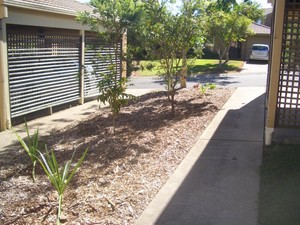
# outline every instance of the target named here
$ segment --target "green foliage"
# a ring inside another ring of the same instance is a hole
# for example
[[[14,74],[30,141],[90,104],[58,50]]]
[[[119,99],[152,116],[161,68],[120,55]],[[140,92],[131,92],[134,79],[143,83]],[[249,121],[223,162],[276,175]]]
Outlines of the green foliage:
[[[228,12],[236,5],[237,5],[237,4],[236,0],[217,0],[216,4],[218,9],[223,11]]]
[[[180,78],[186,79],[187,62],[186,57],[187,51],[192,47],[197,44],[201,45],[203,38],[201,26],[203,25],[204,17],[201,3],[204,2],[200,0],[184,1],[178,14],[169,11],[168,7],[173,1],[167,1],[148,0],[144,2],[143,8],[145,15],[145,19],[143,23],[142,35],[147,42],[146,49],[151,58],[159,59],[160,63],[160,69],[159,73],[165,84],[167,92],[168,98],[171,104],[172,114],[175,114],[175,94],[177,89],[178,89]],[[180,66],[183,61],[183,67]]]
[[[29,133],[29,129],[26,122],[25,123],[26,131],[27,135],[28,143],[27,143],[16,133],[18,139],[21,144],[30,157],[32,161],[33,165],[32,177],[35,182],[35,166],[37,161],[39,162],[51,183],[56,190],[58,194],[59,198],[58,203],[58,207],[57,224],[60,224],[61,213],[62,207],[62,202],[63,194],[66,188],[72,179],[75,173],[81,165],[87,153],[88,149],[86,149],[81,157],[73,168],[71,169],[72,162],[76,151],[74,151],[70,160],[68,161],[60,168],[53,150],[49,153],[45,145],[45,156],[38,150],[39,136],[39,129],[37,129],[32,138]]]
[[[212,83],[208,83],[204,85],[200,85],[199,88],[200,95],[204,95],[205,94],[207,90],[212,90],[216,89],[217,85],[216,87],[216,84]]]
[[[243,2],[236,6],[235,10],[240,14],[245,16],[255,22],[259,20],[263,20],[265,16],[264,17],[264,12],[259,3],[255,2]]]
[[[211,73],[221,73],[233,71],[240,71],[243,66],[244,62],[245,61],[231,60],[227,63],[221,65],[221,67],[218,67],[218,60],[212,59],[188,59],[188,76]],[[159,61],[155,60],[151,61],[147,60],[148,61],[141,61],[140,63],[140,67],[137,71],[138,76],[155,76],[159,74],[159,72],[163,72],[160,69],[160,65]],[[145,67],[149,64],[150,64],[154,66],[151,70],[149,70]],[[180,71],[182,67],[180,63],[179,67]]]
[[[228,62],[228,52],[231,44],[239,41],[243,41],[249,36],[253,34],[249,27],[252,21],[244,15],[240,15],[238,11],[234,10],[227,12],[215,10],[212,10],[211,13],[208,24],[208,30],[207,35],[208,40],[212,43],[215,49],[219,56],[219,66],[221,66],[223,57],[226,55],[226,59]]]
[[[38,151],[40,156],[41,157],[36,159],[38,159],[48,178],[51,183],[57,192],[59,197],[58,201],[58,205],[57,224],[60,224],[62,205],[63,194],[66,188],[72,179],[75,173],[79,168],[83,161],[87,153],[88,149],[89,148],[86,149],[81,157],[76,164],[72,170],[71,167],[75,151],[73,153],[72,158],[68,161],[61,167],[59,165],[53,150],[49,153],[46,146],[46,152],[45,156],[40,152]]]
[[[146,65],[146,69],[150,71],[152,71],[154,69],[155,65],[151,63],[147,63]]]
[[[39,139],[39,130],[38,128],[32,136],[29,134],[29,130],[26,120],[25,122],[25,127],[27,135],[27,143],[21,138],[17,132],[16,133],[17,138],[20,143],[24,149],[26,151],[32,162],[32,178],[35,183],[35,169],[37,160]]]
[[[132,28],[139,20],[141,11],[137,9],[137,2],[130,0],[116,0],[112,1],[100,0],[91,0],[91,5],[95,8],[93,13],[85,12],[81,12],[76,18],[84,24],[89,25],[92,30],[98,33],[100,37],[109,43],[113,43],[112,48],[114,51],[114,58],[110,55],[104,60],[109,61],[108,73],[102,73],[102,79],[98,82],[99,93],[98,100],[103,103],[108,103],[111,109],[113,118],[113,131],[115,135],[115,122],[120,110],[133,96],[125,93],[126,89],[126,78],[120,77],[120,72],[115,63],[121,59],[118,56],[121,51],[120,45],[118,44],[121,38],[121,34],[125,32],[128,29]],[[123,51],[122,56],[122,61],[127,57]],[[99,55],[99,58],[103,58],[104,56]]]
[[[216,84],[212,83],[208,83],[208,85],[207,83],[208,89],[212,90],[216,89],[217,85],[216,87]]]
[[[200,95],[204,95],[207,89],[206,85],[200,85],[199,87]]]
[[[98,84],[99,92],[98,101],[102,102],[103,104],[108,103],[112,113],[113,121],[113,132],[115,135],[116,120],[119,114],[121,107],[127,104],[129,99],[134,99],[134,96],[130,94],[125,93],[126,89],[126,78],[122,77],[123,78],[119,78],[116,73],[117,72],[115,69],[115,65],[110,65],[110,72],[108,73],[102,74],[102,80],[100,80]]]
[[[93,13],[87,12],[80,12],[77,16],[77,20],[84,24],[88,25],[94,31],[98,33],[108,42],[116,42],[120,40],[121,34],[127,31],[127,51],[126,56],[124,53],[122,60],[126,60],[127,64],[128,73],[132,72],[131,63],[135,55],[144,55],[143,43],[145,42],[145,39],[141,38],[141,35],[139,35],[141,26],[139,25],[143,19],[143,12],[140,7],[141,3],[139,1],[131,0],[116,0],[112,1],[102,0],[91,0],[91,4],[94,8]]]
[[[179,35],[179,38],[183,38],[178,42],[181,42],[181,48],[177,50],[181,52],[182,62],[182,66],[180,80],[180,87],[185,89],[186,85],[187,70],[188,66],[187,55],[190,48],[197,49],[198,54],[202,54],[202,46],[204,42],[205,26],[206,14],[204,1],[200,0],[190,0],[188,1],[182,0],[182,6],[179,15],[178,14],[179,19],[179,23],[180,31],[185,35]]]
[[[144,27],[149,28],[144,30],[143,36],[148,40],[147,46],[147,51],[156,58],[160,58],[160,70],[163,70],[159,73],[164,82],[165,82],[168,98],[171,104],[172,114],[176,113],[175,112],[175,101],[174,101],[176,90],[176,86],[178,85],[180,74],[179,65],[182,59],[177,57],[180,52],[182,45],[182,39],[183,34],[180,33],[181,28],[180,25],[180,18],[168,12],[167,8],[166,1],[161,2],[161,4],[155,0],[149,0],[145,2],[144,8],[146,16],[146,20],[144,22]]]
[[[94,7],[93,13],[85,11],[78,14],[77,19],[84,24],[89,25],[92,30],[98,33],[100,33],[108,39],[113,38],[115,39],[115,36],[122,33],[124,29],[126,29],[132,25],[136,21],[139,19],[139,13],[135,9],[135,4],[133,0],[116,0],[112,1],[102,0],[91,0],[90,4]]]

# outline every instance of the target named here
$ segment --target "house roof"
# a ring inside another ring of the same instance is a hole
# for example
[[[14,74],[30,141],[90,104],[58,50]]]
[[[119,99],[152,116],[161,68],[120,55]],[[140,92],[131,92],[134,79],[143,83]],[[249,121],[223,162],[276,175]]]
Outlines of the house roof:
[[[250,27],[256,35],[257,34],[270,34],[271,28],[267,26],[255,23],[252,23],[250,26]]]
[[[75,16],[80,11],[87,11],[92,12],[93,10],[92,6],[73,0],[4,0],[4,5],[30,9],[32,9],[40,11],[44,11],[61,14]]]
[[[264,15],[267,15],[272,13],[273,12],[273,8],[264,8],[263,11],[264,11]]]

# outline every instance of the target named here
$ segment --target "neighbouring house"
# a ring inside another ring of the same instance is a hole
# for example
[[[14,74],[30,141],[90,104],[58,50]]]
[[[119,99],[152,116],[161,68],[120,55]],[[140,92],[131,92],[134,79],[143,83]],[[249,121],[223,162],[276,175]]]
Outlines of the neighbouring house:
[[[15,120],[24,120],[27,115],[40,112],[52,113],[55,107],[71,104],[83,104],[86,98],[95,97],[98,93],[97,83],[101,79],[101,75],[109,70],[109,63],[98,57],[99,53],[108,55],[116,53],[112,49],[111,44],[100,42],[93,33],[89,31],[89,27],[85,26],[75,20],[78,11],[93,11],[92,7],[74,0],[0,0],[0,130],[9,129]],[[122,68],[121,57],[122,50],[117,53],[119,59],[116,63],[120,72],[120,76],[126,73]],[[126,36],[120,44],[125,50]]]
[[[271,43],[271,57],[269,63],[269,69],[267,86],[265,137],[265,143],[268,145],[274,142],[289,143],[300,142],[300,0],[268,0],[268,2],[273,4],[273,15]]]
[[[267,8],[263,9],[264,11],[264,13],[265,17],[263,21],[260,21],[260,24],[262,24],[266,26],[271,27],[272,23],[272,16],[273,8]]]
[[[250,54],[250,49],[253,44],[265,44],[270,45],[270,34],[271,28],[267,26],[260,24],[256,23],[252,23],[250,26],[251,29],[254,33],[255,34],[251,36],[247,38],[246,37],[246,41],[241,43],[241,59],[242,59],[248,62]]]

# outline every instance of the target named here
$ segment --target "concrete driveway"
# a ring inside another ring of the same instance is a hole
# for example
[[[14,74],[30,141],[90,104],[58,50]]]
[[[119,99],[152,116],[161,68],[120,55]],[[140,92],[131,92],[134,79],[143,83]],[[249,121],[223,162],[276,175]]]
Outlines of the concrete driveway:
[[[187,86],[188,88],[192,87],[196,84],[200,84],[213,83],[217,84],[218,86],[229,87],[266,87],[266,81],[268,68],[268,64],[264,63],[250,63],[246,62],[243,69],[240,73],[218,74],[206,74],[198,75],[191,77],[187,78]],[[128,86],[128,89],[152,89],[165,90],[163,81],[157,77],[134,77],[130,78],[130,82],[128,83],[133,86]]]

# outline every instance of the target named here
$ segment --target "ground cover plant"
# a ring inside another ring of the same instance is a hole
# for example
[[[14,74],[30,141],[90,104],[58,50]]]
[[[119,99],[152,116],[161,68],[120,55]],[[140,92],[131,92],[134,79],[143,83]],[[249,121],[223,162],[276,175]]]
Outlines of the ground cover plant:
[[[264,225],[280,225],[284,224],[295,225],[299,224],[300,218],[299,210],[300,206],[300,145],[272,145],[274,146],[268,147],[264,153],[263,162],[261,168],[261,181],[259,199],[259,224]]]
[[[220,68],[218,65],[218,60],[212,59],[189,59],[190,63],[190,65],[188,68],[188,76],[189,76],[197,74],[218,73],[239,72],[241,71],[244,64],[244,62],[243,61],[233,60],[228,61],[230,62],[224,63]],[[138,66],[138,70],[133,72],[133,75],[140,76],[155,76],[160,74],[161,70],[159,66],[159,62],[155,60],[144,60],[140,62]]]
[[[74,159],[79,159],[88,145],[89,148],[88,154],[64,194],[64,206],[63,221],[67,224],[133,224],[176,168],[194,144],[218,111],[228,99],[234,90],[219,88],[207,91],[205,95],[201,96],[198,89],[183,89],[177,92],[176,101],[177,108],[175,118],[170,113],[170,106],[166,100],[165,92],[156,92],[147,94],[131,102],[121,110],[116,129],[116,135],[110,135],[111,123],[111,113],[109,108],[101,109],[93,114],[87,116],[85,120],[74,123],[63,129],[41,138],[41,142],[46,142],[49,148],[53,150],[58,161],[62,162],[71,159],[73,152],[73,148],[77,149]],[[31,160],[17,142],[16,145],[7,147],[0,157],[0,224],[55,224],[57,212],[57,194],[47,179],[41,167],[37,165],[36,172],[37,182],[33,183],[31,177]]]

